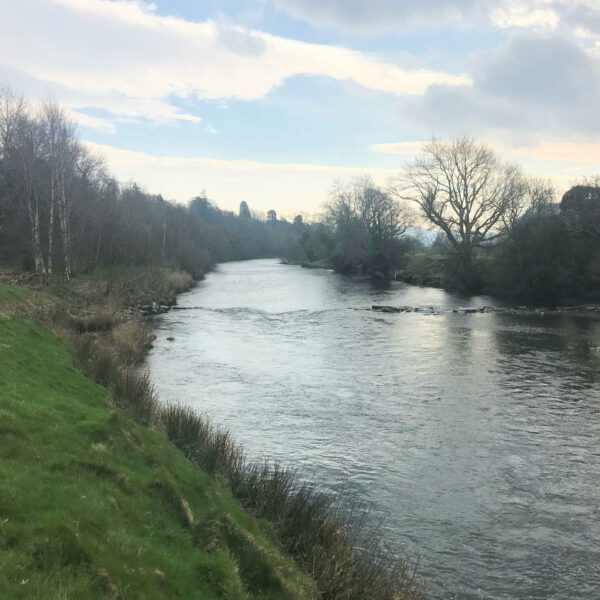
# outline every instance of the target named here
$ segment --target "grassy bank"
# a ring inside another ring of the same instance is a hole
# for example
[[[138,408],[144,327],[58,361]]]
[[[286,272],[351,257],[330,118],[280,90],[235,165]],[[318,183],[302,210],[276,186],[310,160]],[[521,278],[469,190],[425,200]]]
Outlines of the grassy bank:
[[[10,436],[11,446],[2,445],[15,464],[3,477],[14,498],[0,502],[1,536],[0,553],[6,556],[7,585],[18,591],[31,583],[30,591],[50,577],[59,590],[68,584],[73,591],[60,597],[89,597],[76,586],[118,597],[387,599],[422,598],[422,591],[407,564],[373,552],[366,554],[354,551],[358,521],[347,523],[339,513],[337,500],[277,465],[249,463],[227,434],[185,408],[164,408],[156,398],[147,378],[135,367],[143,357],[150,338],[132,306],[162,302],[155,291],[186,289],[181,274],[161,273],[118,273],[77,281],[69,286],[31,292],[20,288],[0,288],[0,300],[13,315],[39,318],[71,341],[67,343],[27,319],[4,316],[0,322],[0,358],[3,372],[9,373],[2,388],[0,408],[12,417],[1,436]],[[39,562],[37,547],[49,543],[48,562]],[[118,542],[124,548],[113,562],[108,553]],[[73,365],[72,348],[82,371]],[[48,524],[36,516],[48,514]],[[28,448],[21,456],[19,444]],[[29,533],[20,540],[20,529]]]
[[[447,286],[448,282],[446,264],[446,256],[437,254],[414,253],[416,254],[407,254],[403,257],[401,266],[396,272],[396,279],[403,281],[410,284],[443,288]]]
[[[311,583],[269,541],[267,525],[242,511],[226,490],[175,450],[162,433],[140,426],[113,408],[108,390],[90,381],[74,366],[70,345],[36,323],[0,315],[0,412],[1,416],[0,443],[0,598],[310,598]],[[3,290],[1,295],[15,298],[13,290]]]

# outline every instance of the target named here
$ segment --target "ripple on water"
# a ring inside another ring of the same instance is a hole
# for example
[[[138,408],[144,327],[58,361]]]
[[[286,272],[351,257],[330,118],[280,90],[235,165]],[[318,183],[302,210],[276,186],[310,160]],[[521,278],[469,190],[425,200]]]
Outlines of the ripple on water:
[[[429,581],[432,598],[539,599],[569,600],[600,598],[600,441],[597,433],[600,420],[600,320],[571,315],[454,314],[452,308],[494,303],[490,298],[463,298],[435,289],[395,284],[388,290],[373,290],[367,281],[341,277],[329,272],[279,265],[275,260],[223,264],[196,289],[182,296],[179,305],[190,310],[173,311],[156,319],[159,335],[149,359],[150,371],[161,397],[190,404],[228,428],[252,457],[268,456],[315,474],[331,489],[344,480],[346,497],[372,508],[371,518],[376,529],[381,548],[419,556],[419,572]],[[406,313],[381,315],[367,309],[373,304],[433,306],[439,314]]]

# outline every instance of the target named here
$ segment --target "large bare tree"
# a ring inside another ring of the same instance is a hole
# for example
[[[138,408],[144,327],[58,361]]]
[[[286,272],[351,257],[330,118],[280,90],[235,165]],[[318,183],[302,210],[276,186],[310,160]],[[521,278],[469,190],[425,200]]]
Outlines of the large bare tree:
[[[472,269],[472,258],[474,249],[487,245],[502,235],[508,222],[517,219],[526,210],[529,187],[518,166],[503,162],[487,145],[465,137],[446,142],[435,140],[423,145],[423,154],[409,165],[394,187],[395,194],[417,204],[423,217],[443,232],[458,259],[458,268],[467,286]]]

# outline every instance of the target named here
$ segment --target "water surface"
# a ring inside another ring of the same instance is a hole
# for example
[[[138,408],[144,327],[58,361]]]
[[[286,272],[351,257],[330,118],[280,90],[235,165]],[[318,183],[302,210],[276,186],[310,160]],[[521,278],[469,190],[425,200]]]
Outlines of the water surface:
[[[600,319],[574,314],[455,314],[451,308],[494,304],[490,298],[462,298],[437,289],[396,284],[389,290],[374,289],[368,281],[263,260],[223,264],[194,290],[180,297],[179,305],[190,310],[175,310],[157,319],[158,338],[149,359],[149,370],[163,400],[188,404],[228,428],[251,456],[276,458],[291,466],[302,465],[332,485],[345,477],[349,496],[387,516],[380,540],[389,549],[419,557],[419,573],[429,582],[431,598],[498,599],[600,599]],[[435,306],[441,314],[380,314],[369,310],[372,304]]]

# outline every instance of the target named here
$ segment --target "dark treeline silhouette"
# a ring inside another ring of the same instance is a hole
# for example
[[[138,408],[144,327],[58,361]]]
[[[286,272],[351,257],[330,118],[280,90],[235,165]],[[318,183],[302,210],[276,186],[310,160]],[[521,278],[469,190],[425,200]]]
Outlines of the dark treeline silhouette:
[[[198,277],[218,261],[294,255],[302,224],[278,220],[275,211],[270,211],[268,222],[252,217],[247,204],[242,202],[239,215],[218,209],[202,194],[185,206],[166,201],[162,196],[147,193],[135,184],[120,185],[108,172],[101,159],[91,154],[78,140],[65,111],[54,102],[47,102],[37,109],[28,101],[6,89],[0,91],[0,263],[37,273],[45,280],[55,275],[70,279],[73,273],[89,273],[99,266],[164,266],[183,269]]]
[[[600,176],[573,187],[564,194],[559,204],[552,203],[521,217],[507,234],[504,243],[493,249],[486,263],[482,261],[483,281],[485,286],[493,293],[527,299],[539,302],[559,302],[600,301]]]

